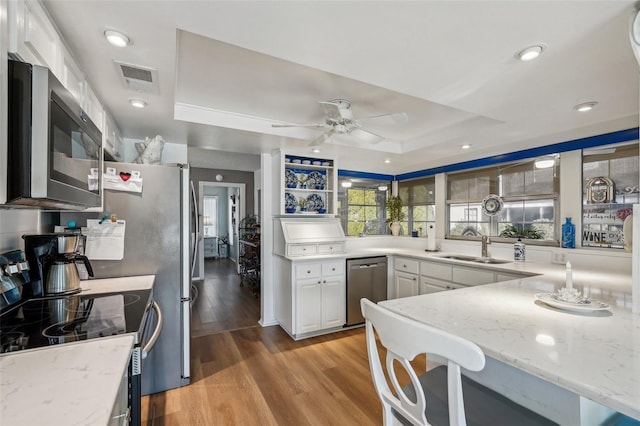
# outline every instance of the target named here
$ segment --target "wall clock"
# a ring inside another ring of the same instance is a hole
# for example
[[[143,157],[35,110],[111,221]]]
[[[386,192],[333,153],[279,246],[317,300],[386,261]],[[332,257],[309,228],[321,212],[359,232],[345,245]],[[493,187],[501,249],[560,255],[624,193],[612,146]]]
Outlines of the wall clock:
[[[484,214],[488,216],[495,216],[499,214],[503,207],[503,201],[499,196],[494,194],[490,194],[483,199],[482,204],[482,209]]]

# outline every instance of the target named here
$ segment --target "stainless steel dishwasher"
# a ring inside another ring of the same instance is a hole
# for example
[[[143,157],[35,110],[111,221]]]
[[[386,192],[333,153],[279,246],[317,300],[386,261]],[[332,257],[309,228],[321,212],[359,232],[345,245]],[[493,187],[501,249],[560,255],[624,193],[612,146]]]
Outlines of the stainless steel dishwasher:
[[[346,324],[348,326],[363,323],[364,319],[361,312],[360,301],[361,298],[366,298],[374,302],[382,301],[387,299],[387,258],[383,256],[369,258],[347,259],[347,279],[346,286],[347,290],[346,301],[347,305]]]

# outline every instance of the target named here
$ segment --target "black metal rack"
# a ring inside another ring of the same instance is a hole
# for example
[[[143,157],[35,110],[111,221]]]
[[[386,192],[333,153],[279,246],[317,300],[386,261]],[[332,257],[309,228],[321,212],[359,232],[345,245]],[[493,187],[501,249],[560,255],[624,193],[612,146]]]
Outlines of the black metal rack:
[[[241,220],[239,226],[239,259],[241,282],[241,287],[247,282],[256,298],[260,293],[260,220],[258,215],[249,215]]]

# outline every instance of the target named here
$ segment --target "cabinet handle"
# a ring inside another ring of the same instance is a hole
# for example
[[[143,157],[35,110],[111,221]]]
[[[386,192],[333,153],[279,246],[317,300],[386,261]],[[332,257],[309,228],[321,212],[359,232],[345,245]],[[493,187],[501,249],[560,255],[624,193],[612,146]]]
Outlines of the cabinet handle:
[[[403,264],[403,268],[407,268],[407,265],[405,264]]]
[[[337,270],[334,268],[336,267],[332,268],[332,272],[333,271]]]
[[[320,284],[321,284],[321,283],[320,279],[317,283]]]
[[[307,274],[310,274],[312,272],[309,270],[308,269]]]
[[[411,279],[414,281],[418,280],[414,277],[414,278]]]
[[[306,248],[303,248],[303,251],[306,251]]]
[[[333,247],[331,246],[328,248],[331,250],[333,250]]]

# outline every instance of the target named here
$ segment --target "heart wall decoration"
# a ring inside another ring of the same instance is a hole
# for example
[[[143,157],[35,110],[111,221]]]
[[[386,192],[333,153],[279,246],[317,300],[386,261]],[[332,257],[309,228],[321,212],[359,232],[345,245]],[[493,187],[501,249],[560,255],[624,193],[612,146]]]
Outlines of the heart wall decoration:
[[[119,175],[121,179],[125,182],[129,180],[131,177],[131,173],[125,172],[120,172]]]

